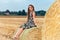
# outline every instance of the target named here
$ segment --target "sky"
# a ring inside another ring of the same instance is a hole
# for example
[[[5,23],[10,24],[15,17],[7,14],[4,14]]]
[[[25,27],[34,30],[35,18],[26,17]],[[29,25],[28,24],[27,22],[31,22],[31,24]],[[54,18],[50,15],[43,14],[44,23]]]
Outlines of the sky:
[[[0,11],[4,11],[8,9],[11,11],[17,11],[21,10],[22,12],[23,8],[26,12],[28,8],[29,3],[30,4],[34,5],[36,11],[42,10],[46,10],[47,11],[54,1],[55,0],[0,0]]]

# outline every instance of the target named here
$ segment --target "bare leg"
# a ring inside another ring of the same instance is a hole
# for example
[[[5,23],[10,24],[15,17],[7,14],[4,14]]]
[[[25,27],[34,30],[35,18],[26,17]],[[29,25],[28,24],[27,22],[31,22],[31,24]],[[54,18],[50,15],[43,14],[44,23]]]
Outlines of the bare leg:
[[[20,36],[23,31],[23,28],[19,28],[13,38],[13,40],[17,40],[19,36]]]

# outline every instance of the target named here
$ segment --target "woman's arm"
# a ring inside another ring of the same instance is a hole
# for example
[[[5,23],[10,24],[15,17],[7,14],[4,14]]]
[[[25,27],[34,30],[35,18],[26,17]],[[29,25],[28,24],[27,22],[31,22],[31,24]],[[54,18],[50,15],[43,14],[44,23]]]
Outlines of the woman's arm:
[[[35,20],[36,16],[35,12],[33,12],[33,15],[34,23],[36,19]]]

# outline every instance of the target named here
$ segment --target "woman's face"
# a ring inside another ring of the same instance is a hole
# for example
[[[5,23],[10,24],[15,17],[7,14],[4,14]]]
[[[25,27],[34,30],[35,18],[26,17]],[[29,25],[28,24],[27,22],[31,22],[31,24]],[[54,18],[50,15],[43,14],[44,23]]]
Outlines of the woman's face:
[[[33,7],[31,6],[29,6],[29,10],[32,11],[33,11]]]

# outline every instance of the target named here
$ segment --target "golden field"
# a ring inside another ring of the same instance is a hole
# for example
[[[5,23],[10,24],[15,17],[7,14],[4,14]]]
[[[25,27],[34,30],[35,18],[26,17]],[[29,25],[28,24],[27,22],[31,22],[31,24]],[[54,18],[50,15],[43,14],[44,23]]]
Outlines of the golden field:
[[[20,16],[0,16],[0,40],[12,40],[12,38],[15,33],[20,26],[21,25],[25,23],[27,19],[24,15],[24,17]],[[42,40],[42,27],[44,27],[44,17],[36,17],[35,19],[36,21],[35,22],[37,26],[38,27],[36,27],[29,29],[25,29],[19,38],[19,40]]]
[[[47,12],[45,16],[46,17],[40,16],[39,16],[35,18],[35,22],[37,26],[37,27],[32,28],[28,29],[25,29],[21,35],[18,40],[60,40],[60,0],[56,0],[51,6]],[[26,22],[27,19],[26,16],[22,17],[21,15],[21,17],[17,16],[0,16],[0,40],[12,40],[13,35],[15,34],[17,30],[20,26],[21,25]]]

